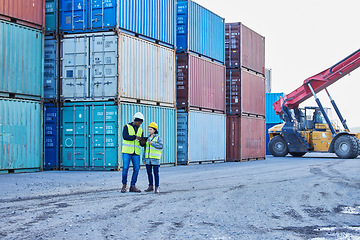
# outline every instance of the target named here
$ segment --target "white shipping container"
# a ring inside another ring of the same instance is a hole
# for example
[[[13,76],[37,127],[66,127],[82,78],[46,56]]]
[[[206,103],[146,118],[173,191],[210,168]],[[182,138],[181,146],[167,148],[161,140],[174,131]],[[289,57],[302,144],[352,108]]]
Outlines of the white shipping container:
[[[133,102],[144,101],[158,103],[162,105],[175,106],[175,54],[174,50],[131,36],[121,33],[94,33],[90,34],[79,34],[65,35],[61,45],[62,59],[62,89],[61,96],[62,100],[75,101],[101,101],[114,99]]]

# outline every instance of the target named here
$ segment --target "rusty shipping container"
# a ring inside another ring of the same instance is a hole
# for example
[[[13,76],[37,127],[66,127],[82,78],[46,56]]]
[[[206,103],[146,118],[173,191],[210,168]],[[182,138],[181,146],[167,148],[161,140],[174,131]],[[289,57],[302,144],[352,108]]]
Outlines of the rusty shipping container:
[[[179,53],[177,56],[177,109],[196,109],[205,110],[203,109],[213,110],[225,113],[225,66],[188,53]]]
[[[11,22],[39,29],[43,29],[45,22],[45,0],[0,0],[0,19]]]
[[[254,115],[265,116],[265,79],[262,75],[249,71],[245,69],[227,69],[226,74],[226,110],[228,115],[240,115],[244,113]]]
[[[265,38],[259,34],[247,27],[241,23],[227,23],[225,29],[225,60],[227,68],[233,68],[244,67],[253,71],[263,74],[265,74]]]
[[[265,159],[266,144],[265,125],[265,119],[245,116],[227,116],[226,129],[227,127],[226,140],[227,145],[226,149],[227,157],[227,161],[244,161]]]

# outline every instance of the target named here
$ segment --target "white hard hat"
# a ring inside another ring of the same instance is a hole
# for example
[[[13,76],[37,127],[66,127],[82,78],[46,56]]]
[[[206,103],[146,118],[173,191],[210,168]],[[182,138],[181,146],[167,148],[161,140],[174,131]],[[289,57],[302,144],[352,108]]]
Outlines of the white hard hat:
[[[134,119],[138,118],[136,119],[142,119],[140,120],[144,121],[144,117],[142,113],[141,112],[137,112],[136,114],[135,112]]]

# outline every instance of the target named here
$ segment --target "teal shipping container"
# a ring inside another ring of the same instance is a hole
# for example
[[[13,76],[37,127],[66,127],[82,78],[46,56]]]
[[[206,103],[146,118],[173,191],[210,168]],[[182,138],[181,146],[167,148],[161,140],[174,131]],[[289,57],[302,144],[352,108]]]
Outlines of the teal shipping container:
[[[175,109],[163,107],[124,103],[119,106],[111,102],[77,102],[75,103],[65,103],[61,110],[62,119],[61,134],[62,138],[61,143],[61,168],[65,170],[113,170],[118,171],[122,165],[121,158],[122,127],[133,120],[133,115],[139,111],[143,113],[146,118],[142,126],[146,134],[147,130],[146,126],[154,120],[159,126],[159,132],[164,141],[164,149],[161,164],[176,164],[176,124]]]
[[[273,108],[273,103],[280,99],[280,98],[284,96],[284,93],[266,93],[266,123],[281,123],[282,121],[279,116],[279,115],[276,114]]]
[[[42,129],[41,104],[38,102],[26,100],[21,100],[0,98],[0,173],[29,172],[41,170],[42,162],[41,156],[42,146]]]
[[[59,10],[58,8],[59,4],[59,0],[45,0],[45,28],[46,34],[50,33],[55,34],[58,32],[58,18]]]
[[[40,100],[42,95],[43,73],[44,43],[44,37],[41,32],[41,31],[12,23],[3,21],[0,21],[0,95],[7,97],[21,97],[27,99]]]

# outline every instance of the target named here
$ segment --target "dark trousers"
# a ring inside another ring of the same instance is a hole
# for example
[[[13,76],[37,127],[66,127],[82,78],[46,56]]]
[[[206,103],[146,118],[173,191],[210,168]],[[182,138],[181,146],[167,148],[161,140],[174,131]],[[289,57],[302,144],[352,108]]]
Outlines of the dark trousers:
[[[148,175],[149,186],[154,186],[153,183],[153,176],[152,172],[153,170],[155,181],[155,187],[159,187],[159,169],[160,165],[150,165],[146,164],[147,175]]]

